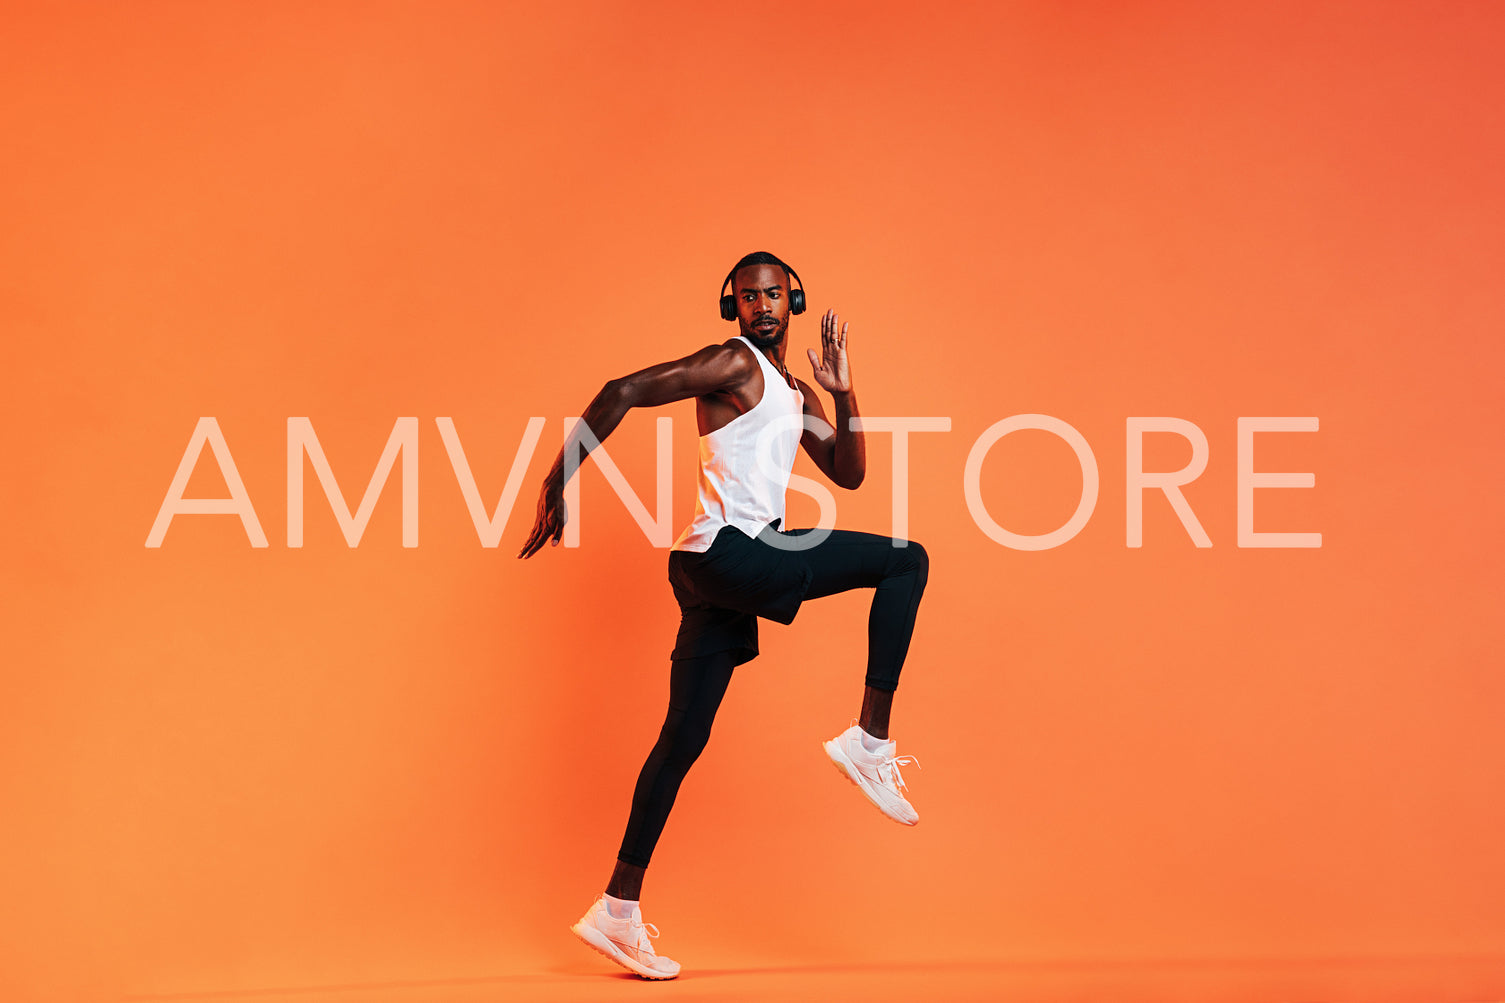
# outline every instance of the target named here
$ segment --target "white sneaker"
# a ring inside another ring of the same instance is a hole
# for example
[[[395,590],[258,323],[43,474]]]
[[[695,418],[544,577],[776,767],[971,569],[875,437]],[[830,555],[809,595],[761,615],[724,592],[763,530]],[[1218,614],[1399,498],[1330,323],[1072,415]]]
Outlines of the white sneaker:
[[[597,899],[587,912],[571,929],[581,940],[604,956],[646,979],[661,980],[673,979],[679,974],[681,966],[673,960],[657,956],[649,939],[660,936],[655,925],[642,923],[640,910],[635,907],[631,918],[618,919],[611,916],[603,896]]]
[[[889,740],[875,752],[868,752],[862,744],[862,729],[854,723],[848,730],[824,744],[825,751],[840,771],[850,780],[889,818],[906,825],[917,825],[919,815],[900,791],[908,791],[898,770],[899,765],[918,764],[913,757],[895,757],[895,742]]]

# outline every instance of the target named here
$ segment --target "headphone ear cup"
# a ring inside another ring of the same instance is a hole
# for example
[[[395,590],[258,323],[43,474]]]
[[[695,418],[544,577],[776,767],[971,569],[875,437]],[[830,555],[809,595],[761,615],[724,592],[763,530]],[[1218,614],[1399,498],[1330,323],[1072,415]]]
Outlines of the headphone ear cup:
[[[791,313],[797,315],[803,313],[806,308],[804,289],[793,289],[790,294],[790,305]]]
[[[723,320],[730,321],[736,320],[737,316],[735,297],[731,295],[723,295],[720,299],[720,314]]]

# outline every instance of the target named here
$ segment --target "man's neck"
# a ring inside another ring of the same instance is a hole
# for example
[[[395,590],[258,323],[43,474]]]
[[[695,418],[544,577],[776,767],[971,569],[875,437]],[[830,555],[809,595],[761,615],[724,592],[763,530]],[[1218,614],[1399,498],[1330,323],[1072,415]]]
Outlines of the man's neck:
[[[784,362],[787,345],[787,337],[781,340],[777,345],[763,351],[766,357],[782,372],[788,372]]]
[[[762,345],[745,330],[741,334],[742,338],[757,352],[761,353],[781,374],[788,375],[788,371],[784,361],[788,344],[787,330],[775,345]]]

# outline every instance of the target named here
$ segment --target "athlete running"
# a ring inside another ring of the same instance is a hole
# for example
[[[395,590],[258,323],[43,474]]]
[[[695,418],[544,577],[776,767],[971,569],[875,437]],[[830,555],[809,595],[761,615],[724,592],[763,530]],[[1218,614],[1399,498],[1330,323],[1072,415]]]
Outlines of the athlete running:
[[[721,316],[739,322],[739,337],[608,382],[592,401],[543,482],[534,526],[518,557],[529,558],[549,542],[558,544],[565,524],[564,485],[591,447],[606,439],[631,408],[658,406],[694,397],[700,436],[698,498],[694,518],[670,549],[668,575],[682,617],[671,661],[669,706],[663,727],[639,775],[617,861],[604,893],[572,929],[586,944],[645,979],[673,979],[681,965],[656,953],[651,942],[659,932],[642,921],[639,902],[644,874],[684,776],[702,751],[735,667],[757,657],[757,618],[790,624],[803,601],[858,588],[872,588],[865,689],[858,720],[823,746],[832,761],[888,818],[913,826],[919,816],[905,797],[899,766],[914,760],[898,756],[888,733],[891,705],[928,575],[928,558],[921,545],[862,532],[784,529],[785,494],[797,449],[802,446],[821,472],[842,488],[856,489],[865,477],[865,449],[847,351],[847,326],[830,310],[821,319],[821,353],[808,350],[815,383],[833,396],[835,432],[816,393],[785,366],[789,319],[805,310],[804,291],[796,273],[771,253],[755,252],[738,261],[722,284]]]

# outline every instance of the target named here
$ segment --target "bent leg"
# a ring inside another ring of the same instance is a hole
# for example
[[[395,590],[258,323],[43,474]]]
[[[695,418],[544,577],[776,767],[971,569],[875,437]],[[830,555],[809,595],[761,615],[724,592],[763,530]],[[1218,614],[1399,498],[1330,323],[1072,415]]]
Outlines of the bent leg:
[[[834,530],[819,545],[798,553],[808,564],[813,574],[806,598],[818,598],[858,588],[875,589],[868,622],[868,654],[866,680],[867,687],[890,695],[897,687],[899,675],[907,655],[920,602],[928,579],[929,557],[922,546],[910,541],[905,547],[894,547],[892,538],[858,532]],[[883,716],[885,733],[887,716],[885,703]]]
[[[637,899],[643,869],[647,867],[684,777],[706,745],[716,713],[729,684],[736,661],[736,652],[727,651],[699,657],[672,660],[669,708],[659,736],[640,773],[632,800],[632,808],[618,856],[619,864],[612,883],[627,894],[609,890],[615,897]]]

